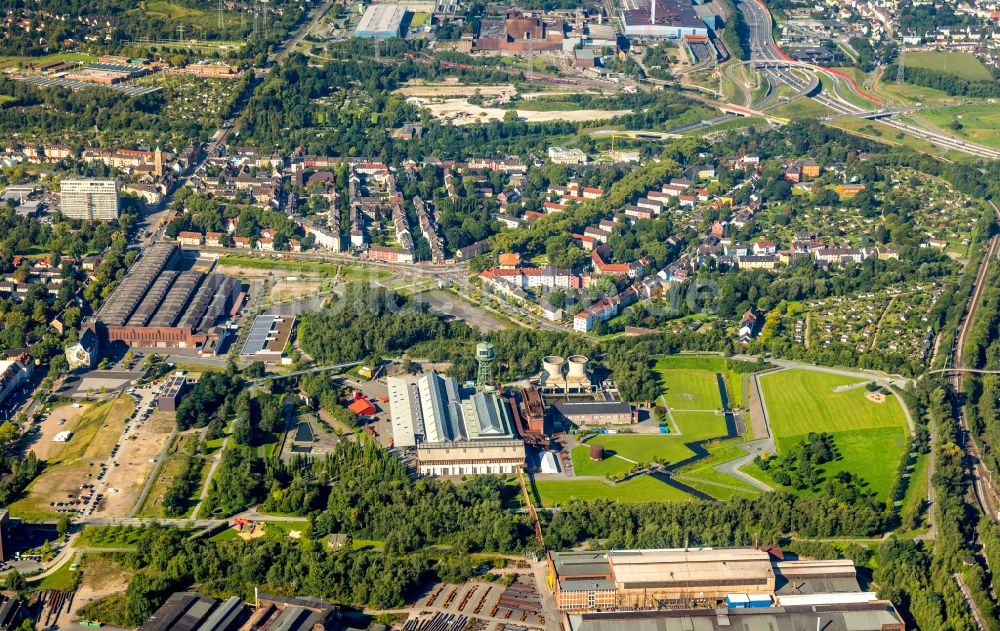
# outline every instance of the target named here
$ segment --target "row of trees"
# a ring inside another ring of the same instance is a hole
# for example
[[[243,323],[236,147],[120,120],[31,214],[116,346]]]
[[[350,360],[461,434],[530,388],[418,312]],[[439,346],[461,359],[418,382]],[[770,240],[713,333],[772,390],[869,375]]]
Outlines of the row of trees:
[[[905,70],[905,82],[942,91],[952,96],[960,96],[976,98],[994,98],[1000,96],[1000,83],[996,80],[971,80],[954,73],[949,73],[926,68],[907,66]],[[898,70],[896,63],[886,67],[885,76],[895,77]]]
[[[722,0],[727,8],[729,17],[722,34],[722,40],[731,55],[738,59],[743,60],[749,59],[750,54],[749,39],[750,35],[748,26],[741,10],[737,8],[732,0]],[[756,0],[743,0],[747,2]]]

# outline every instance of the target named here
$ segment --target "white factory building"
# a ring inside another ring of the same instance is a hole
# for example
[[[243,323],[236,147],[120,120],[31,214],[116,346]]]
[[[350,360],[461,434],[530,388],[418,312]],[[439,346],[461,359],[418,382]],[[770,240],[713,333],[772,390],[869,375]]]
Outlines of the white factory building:
[[[691,0],[622,0],[620,18],[626,37],[643,40],[650,39],[679,39],[686,36],[708,36],[708,28],[704,20],[697,15]]]
[[[525,466],[525,448],[521,439],[516,435],[508,402],[494,394],[462,389],[455,379],[432,372],[421,376],[388,377],[390,413],[395,448],[416,448],[417,473],[436,476],[514,473]]]

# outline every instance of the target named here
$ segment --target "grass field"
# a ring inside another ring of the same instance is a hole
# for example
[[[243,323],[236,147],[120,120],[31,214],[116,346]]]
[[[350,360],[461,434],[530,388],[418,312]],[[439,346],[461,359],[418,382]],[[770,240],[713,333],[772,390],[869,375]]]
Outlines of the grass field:
[[[860,86],[865,80],[866,74],[860,69],[853,66],[841,66],[832,68],[849,76]]]
[[[39,590],[54,590],[58,591],[71,592],[75,590],[80,580],[81,574],[79,570],[70,569],[75,561],[75,554],[74,557],[69,559],[60,566],[58,570],[37,582],[33,583],[29,582],[29,586]]]
[[[94,452],[101,453],[109,451],[120,435],[120,428],[116,435],[109,431],[100,432],[105,425],[113,425],[117,426],[117,422],[123,422],[133,408],[132,404],[126,399],[117,399],[93,407],[87,410],[73,429],[73,436],[50,460],[50,464],[65,463],[70,463],[83,457],[90,452],[92,446]],[[96,441],[99,434],[102,440]]]
[[[904,428],[884,427],[871,429],[836,432],[831,433],[841,458],[820,467],[826,479],[842,470],[860,476],[869,484],[868,488],[876,493],[881,501],[888,501],[890,493],[894,485],[900,459],[903,457],[906,443],[906,432]],[[742,470],[776,487],[781,487],[752,463]],[[803,440],[804,435],[779,438],[777,442],[779,452]],[[804,494],[815,494],[810,491]]]
[[[971,105],[943,108],[929,109],[919,112],[919,117],[953,135],[988,146],[1000,148],[1000,107],[993,105]],[[956,120],[961,124],[962,128],[957,130],[951,129],[950,125]]]
[[[575,473],[579,476],[595,476],[620,475],[628,472],[635,466],[633,462],[618,456],[614,449],[606,448],[604,459],[598,462],[592,461],[589,456],[590,443],[605,445],[604,437],[599,437],[586,444],[578,445],[571,453]]]
[[[877,104],[855,93],[851,88],[849,83],[845,80],[840,79],[836,80],[820,72],[819,75],[822,89],[831,94],[838,96],[844,100],[862,109],[879,109]]]
[[[535,482],[540,498],[541,507],[550,507],[563,505],[574,499],[585,500],[606,499],[626,503],[637,503],[663,501],[690,501],[692,497],[649,476],[641,475],[621,484],[613,485],[596,480],[562,481],[541,480]]]
[[[672,412],[682,434],[679,438],[685,442],[691,442],[712,439],[727,436],[727,430],[725,416],[713,412]]]
[[[814,119],[829,116],[833,111],[811,98],[799,97],[768,112],[777,116],[790,119]]]
[[[846,117],[833,120],[829,124],[833,127],[894,146],[899,146],[923,153],[936,156],[948,155],[948,151],[935,146],[929,142],[901,132],[881,122],[877,121]],[[964,154],[951,152],[960,157]],[[899,117],[905,121],[905,117]]]
[[[157,0],[143,3],[144,7],[144,12],[149,15],[154,15],[166,19],[171,19],[200,18],[206,15],[206,11],[164,1]]]
[[[731,497],[752,497],[757,495],[761,492],[751,485],[739,479],[718,471],[714,467],[722,463],[742,457],[746,454],[738,441],[727,441],[708,445],[709,456],[686,467],[678,472],[677,479],[701,491],[720,499],[727,499]]]
[[[644,434],[619,434],[615,435],[599,435],[577,449],[589,450],[589,445],[596,444],[601,444],[607,452],[612,452],[621,458],[640,463],[649,463],[655,461],[676,462],[685,459],[691,455],[690,451],[683,443],[681,437],[666,435]],[[587,451],[583,451],[583,458],[590,464],[603,466],[605,463],[590,463]],[[580,475],[591,475],[580,471],[576,471]],[[577,459],[574,449],[574,466]],[[631,464],[627,463],[626,470],[631,468]],[[594,473],[594,475],[601,475],[604,473]],[[683,440],[688,440],[686,435]]]
[[[250,256],[221,256],[218,261],[218,265],[256,269],[289,271],[315,273],[330,277],[336,276],[339,270],[344,279],[351,280],[384,280],[392,275],[386,271],[334,263],[249,257]]]
[[[715,371],[696,369],[659,369],[661,387],[664,391],[663,397],[670,408],[678,410],[719,410],[723,408]]]
[[[727,366],[727,361],[724,357],[717,355],[673,355],[658,358],[653,370],[661,372],[661,386],[669,388],[669,383],[664,384],[664,380],[670,375],[662,375],[663,371],[668,370],[706,371],[722,374],[726,385],[730,407],[737,407],[742,404],[743,394],[743,375],[729,370]],[[715,406],[705,409],[721,409],[721,399],[716,385],[714,397],[719,400]],[[714,374],[711,382],[715,383]]]
[[[835,387],[861,382],[860,378],[805,370],[785,370],[761,376],[760,381],[771,426],[777,438],[807,434],[811,432],[838,432],[849,430],[889,427],[905,428],[905,415],[896,396],[889,396],[887,402],[880,404],[865,399],[865,387],[859,387],[840,392],[834,392]]]
[[[725,417],[712,412],[683,412],[675,414],[682,435],[646,434],[612,434],[595,436],[586,443],[577,446],[572,452],[574,468],[577,475],[588,476],[619,475],[632,469],[634,462],[643,465],[655,462],[676,463],[691,457],[695,454],[687,447],[686,443],[722,437],[726,435]],[[592,444],[601,444],[605,450],[605,459],[599,462],[590,461],[589,450]]]
[[[992,79],[991,72],[971,53],[956,52],[916,51],[904,53],[905,66],[928,69],[955,75],[972,81],[981,80],[988,81]]]
[[[762,390],[778,452],[783,452],[804,439],[810,431],[831,433],[840,458],[822,467],[827,477],[843,470],[861,476],[884,502],[894,485],[899,463],[904,454],[907,433],[906,420],[900,401],[893,395],[880,405],[864,398],[865,388],[861,387],[834,393],[836,387],[859,382],[858,378],[804,370],[786,370],[761,377]],[[748,465],[746,471],[765,480],[770,478],[753,465]]]
[[[735,118],[731,118],[716,124],[709,127],[702,127],[686,132],[681,135],[688,136],[702,136],[708,133],[714,133],[757,126],[763,126],[768,124],[766,119],[759,117],[746,117],[740,116]]]
[[[729,499],[734,497],[749,498],[755,497],[760,494],[760,491],[748,483],[716,470],[711,465],[677,476],[678,480],[696,489],[721,500]]]
[[[943,91],[906,83],[897,83],[893,81],[881,81],[876,86],[875,90],[877,94],[902,103],[917,103],[932,104],[953,102],[957,99]]]

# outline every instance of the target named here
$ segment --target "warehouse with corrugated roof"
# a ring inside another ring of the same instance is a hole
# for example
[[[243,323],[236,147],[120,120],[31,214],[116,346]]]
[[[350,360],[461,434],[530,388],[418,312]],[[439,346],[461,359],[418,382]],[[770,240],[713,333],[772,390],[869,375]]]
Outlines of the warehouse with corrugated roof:
[[[403,33],[404,23],[409,15],[405,6],[394,4],[373,4],[367,8],[357,25],[353,33],[355,38],[380,39],[389,39],[395,37],[400,37]]]
[[[121,342],[129,346],[144,348],[197,348],[204,352],[214,352],[226,334],[220,323],[231,316],[242,302],[242,284],[234,278],[218,273],[188,270],[178,271],[180,252],[175,244],[160,243],[147,248],[135,262],[95,315],[85,323],[85,327],[94,327],[103,345]]]

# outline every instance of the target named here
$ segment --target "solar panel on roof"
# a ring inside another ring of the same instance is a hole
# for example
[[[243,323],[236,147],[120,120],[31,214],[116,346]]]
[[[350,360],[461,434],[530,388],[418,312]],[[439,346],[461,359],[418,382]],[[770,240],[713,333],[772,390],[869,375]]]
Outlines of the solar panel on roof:
[[[272,315],[260,315],[255,319],[250,332],[242,350],[242,355],[251,355],[261,352],[266,346],[270,332],[273,327],[277,317]]]

